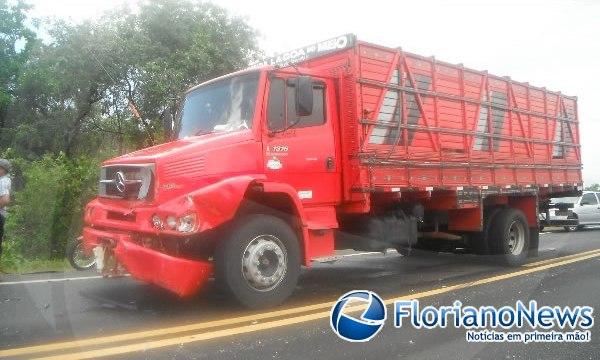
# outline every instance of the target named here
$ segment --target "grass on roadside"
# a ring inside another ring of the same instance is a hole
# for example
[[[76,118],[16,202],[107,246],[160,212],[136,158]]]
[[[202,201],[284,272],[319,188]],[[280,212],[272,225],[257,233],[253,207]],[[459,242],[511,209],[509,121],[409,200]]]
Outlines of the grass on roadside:
[[[72,268],[66,259],[55,259],[51,260],[39,259],[29,259],[25,260],[21,259],[17,260],[13,259],[10,260],[2,258],[0,261],[0,270],[6,273],[23,274],[28,273],[57,271],[74,270]]]
[[[73,269],[66,258],[53,259],[49,259],[46,257],[27,257],[21,254],[20,248],[18,247],[13,238],[7,238],[2,245],[2,254],[0,257],[0,269],[2,272],[14,274],[20,274],[38,272],[63,271]]]

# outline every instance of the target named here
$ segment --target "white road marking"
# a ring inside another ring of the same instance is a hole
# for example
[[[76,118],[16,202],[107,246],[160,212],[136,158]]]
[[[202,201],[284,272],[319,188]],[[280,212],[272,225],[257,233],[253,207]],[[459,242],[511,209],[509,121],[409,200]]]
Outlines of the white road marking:
[[[349,257],[367,255],[371,255],[375,254],[384,255],[396,253],[398,252],[394,249],[388,249],[384,252],[379,251],[369,252],[364,252],[356,253],[341,255],[339,256],[345,257]]]
[[[362,256],[360,255],[380,254],[382,255],[385,253],[379,252],[363,252],[361,253],[356,253],[341,255],[343,257]]]
[[[66,278],[46,279],[28,280],[22,281],[0,282],[0,286],[5,285],[29,284],[36,283],[60,282],[64,281],[68,281],[83,280],[103,278],[100,274],[95,276],[76,277]],[[130,276],[129,273],[118,277],[126,277]]]

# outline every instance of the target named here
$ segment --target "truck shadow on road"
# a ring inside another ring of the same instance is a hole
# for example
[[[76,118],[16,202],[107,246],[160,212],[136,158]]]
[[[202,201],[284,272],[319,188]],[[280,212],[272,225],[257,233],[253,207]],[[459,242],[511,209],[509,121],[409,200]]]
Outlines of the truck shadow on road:
[[[311,303],[331,301],[348,291],[355,289],[368,289],[378,292],[383,296],[390,295],[407,294],[422,289],[460,282],[487,274],[506,271],[506,268],[496,264],[492,257],[479,257],[469,254],[463,254],[428,252],[421,252],[412,256],[405,257],[396,253],[384,255],[378,254],[348,257],[332,264],[315,264],[310,271],[303,271],[299,284],[292,298],[281,306],[285,307],[305,305]],[[130,312],[143,313],[160,318],[164,316],[179,317],[197,316],[201,314],[217,314],[221,312],[246,312],[241,307],[231,301],[219,291],[214,281],[210,281],[200,294],[186,299],[181,299],[157,287],[137,282],[131,279],[121,279],[114,282],[108,280],[100,286],[89,287],[78,292],[86,302],[87,310],[101,313]]]

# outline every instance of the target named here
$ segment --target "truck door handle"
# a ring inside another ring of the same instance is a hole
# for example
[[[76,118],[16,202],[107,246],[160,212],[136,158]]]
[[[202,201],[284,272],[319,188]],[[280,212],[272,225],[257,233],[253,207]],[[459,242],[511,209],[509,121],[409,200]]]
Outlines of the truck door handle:
[[[335,165],[333,157],[330,156],[329,158],[328,156],[325,162],[326,168],[328,170],[334,170],[335,166]]]

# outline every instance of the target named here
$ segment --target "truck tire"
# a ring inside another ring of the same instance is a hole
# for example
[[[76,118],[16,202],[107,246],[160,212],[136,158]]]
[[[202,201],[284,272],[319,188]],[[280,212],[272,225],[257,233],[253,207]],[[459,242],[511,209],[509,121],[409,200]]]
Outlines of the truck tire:
[[[520,266],[525,262],[528,254],[530,239],[529,227],[525,216],[522,211],[512,208],[506,208],[497,213],[491,223],[488,235],[489,246],[493,255],[498,255],[501,262],[509,266]]]
[[[468,245],[471,250],[477,255],[489,255],[491,252],[490,246],[488,240],[491,225],[495,218],[497,214],[505,208],[498,207],[495,207],[484,210],[484,219],[483,230],[480,232],[471,233],[468,239]]]
[[[300,274],[300,251],[298,239],[292,228],[283,220],[275,216],[259,214],[245,216],[233,224],[229,236],[218,244],[215,253],[215,280],[222,290],[246,307],[255,309],[278,305],[291,295],[295,288]]]

